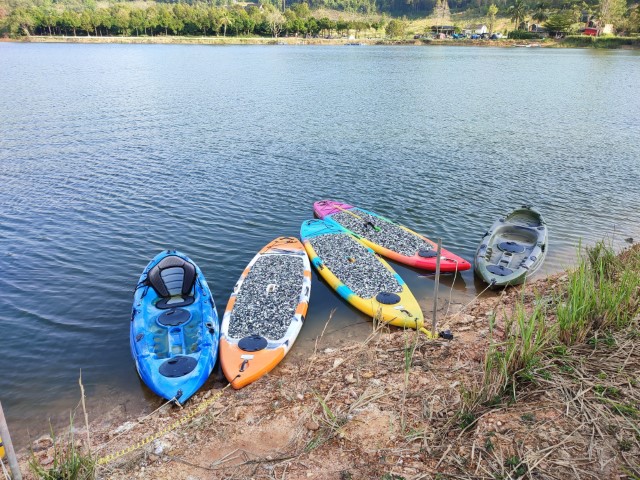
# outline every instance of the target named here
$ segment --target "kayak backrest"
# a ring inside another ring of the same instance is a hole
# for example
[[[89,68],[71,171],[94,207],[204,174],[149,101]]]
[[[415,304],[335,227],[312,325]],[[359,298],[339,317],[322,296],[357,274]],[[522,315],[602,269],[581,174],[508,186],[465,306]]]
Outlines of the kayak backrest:
[[[172,255],[164,258],[155,266],[149,272],[147,278],[149,283],[154,289],[160,297],[167,298],[174,296],[189,296],[195,281],[196,275],[196,270],[194,265],[180,257]]]

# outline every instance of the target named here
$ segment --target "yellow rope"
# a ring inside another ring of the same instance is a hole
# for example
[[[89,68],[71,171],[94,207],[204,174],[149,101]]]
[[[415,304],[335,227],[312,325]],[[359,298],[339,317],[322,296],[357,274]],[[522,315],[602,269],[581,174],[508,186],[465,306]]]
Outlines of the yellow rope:
[[[231,384],[228,384],[210,398],[201,402],[198,406],[191,411],[186,413],[181,417],[166,427],[159,431],[154,433],[131,445],[114,453],[102,457],[97,460],[97,465],[105,465],[113,461],[137,450],[160,438],[170,432],[186,424],[196,416],[201,413],[221,397],[224,392]]]

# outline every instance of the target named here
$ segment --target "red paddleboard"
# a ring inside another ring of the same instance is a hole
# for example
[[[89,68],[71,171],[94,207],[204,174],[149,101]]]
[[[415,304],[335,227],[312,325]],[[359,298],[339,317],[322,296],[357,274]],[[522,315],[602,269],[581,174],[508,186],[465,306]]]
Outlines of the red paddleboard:
[[[341,202],[330,200],[322,200],[314,203],[314,212],[317,217],[326,221],[335,223],[350,231],[360,238],[364,243],[377,253],[399,263],[420,269],[435,271],[437,260],[437,244],[429,239],[400,224],[395,223],[390,220],[375,213]],[[469,262],[447,250],[441,249],[440,270],[444,272],[452,272],[468,270],[472,267]]]

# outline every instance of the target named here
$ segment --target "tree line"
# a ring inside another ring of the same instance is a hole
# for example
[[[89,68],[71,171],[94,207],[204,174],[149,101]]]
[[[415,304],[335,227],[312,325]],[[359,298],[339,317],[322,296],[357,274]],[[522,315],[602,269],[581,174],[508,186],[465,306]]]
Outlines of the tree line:
[[[4,20],[4,30],[11,35],[120,36],[162,35],[207,36],[244,36],[319,35],[327,36],[343,34],[352,30],[357,35],[366,30],[384,28],[386,21],[342,20],[334,21],[327,18],[315,18],[306,3],[298,3],[282,12],[270,4],[242,6],[219,6],[202,3],[151,3],[147,5],[124,3],[115,3],[106,8],[96,6],[80,8],[72,6],[61,7],[54,4],[15,7]]]
[[[95,0],[0,0],[0,35],[137,36],[143,35],[266,36],[296,35],[301,36],[331,36],[354,32],[357,36],[366,31],[384,31],[390,36],[401,37],[407,24],[398,18],[389,22],[383,17],[347,21],[322,18],[312,8],[320,6],[329,6],[363,10],[369,12],[397,8],[396,2],[414,6],[417,12],[422,6],[433,8],[433,0],[347,0],[309,0],[310,3],[292,3],[281,13],[282,5],[288,5],[280,0],[261,0],[261,4],[229,5],[229,0],[181,0],[178,4],[167,0],[155,2],[113,2],[97,4]],[[627,7],[627,0],[494,0],[487,4],[485,0],[473,0],[480,16],[485,16],[491,30],[498,14],[513,20],[516,30],[524,27],[527,21],[545,25],[551,31],[567,31],[589,18],[594,18],[602,24],[613,23],[618,31],[635,32],[640,31],[640,5]],[[450,4],[467,0],[448,0]]]
[[[548,32],[568,33],[575,29],[576,25],[591,23],[602,26],[606,24],[612,24],[618,32],[637,32],[640,28],[638,21],[638,6],[627,7],[627,0],[600,0],[596,3],[592,3],[572,1],[564,1],[555,4],[544,0],[533,3],[528,3],[524,0],[514,0],[504,11],[514,23],[517,31],[521,29],[529,22],[545,26]]]

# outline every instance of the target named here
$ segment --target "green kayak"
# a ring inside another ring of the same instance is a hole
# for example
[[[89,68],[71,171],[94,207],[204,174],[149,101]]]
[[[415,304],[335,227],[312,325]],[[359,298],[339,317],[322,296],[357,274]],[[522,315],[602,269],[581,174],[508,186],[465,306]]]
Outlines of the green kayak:
[[[522,284],[527,278],[537,271],[542,264],[546,255],[548,243],[548,234],[546,225],[540,213],[532,207],[522,206],[495,222],[491,228],[483,237],[475,257],[475,272],[484,281],[494,287]]]

